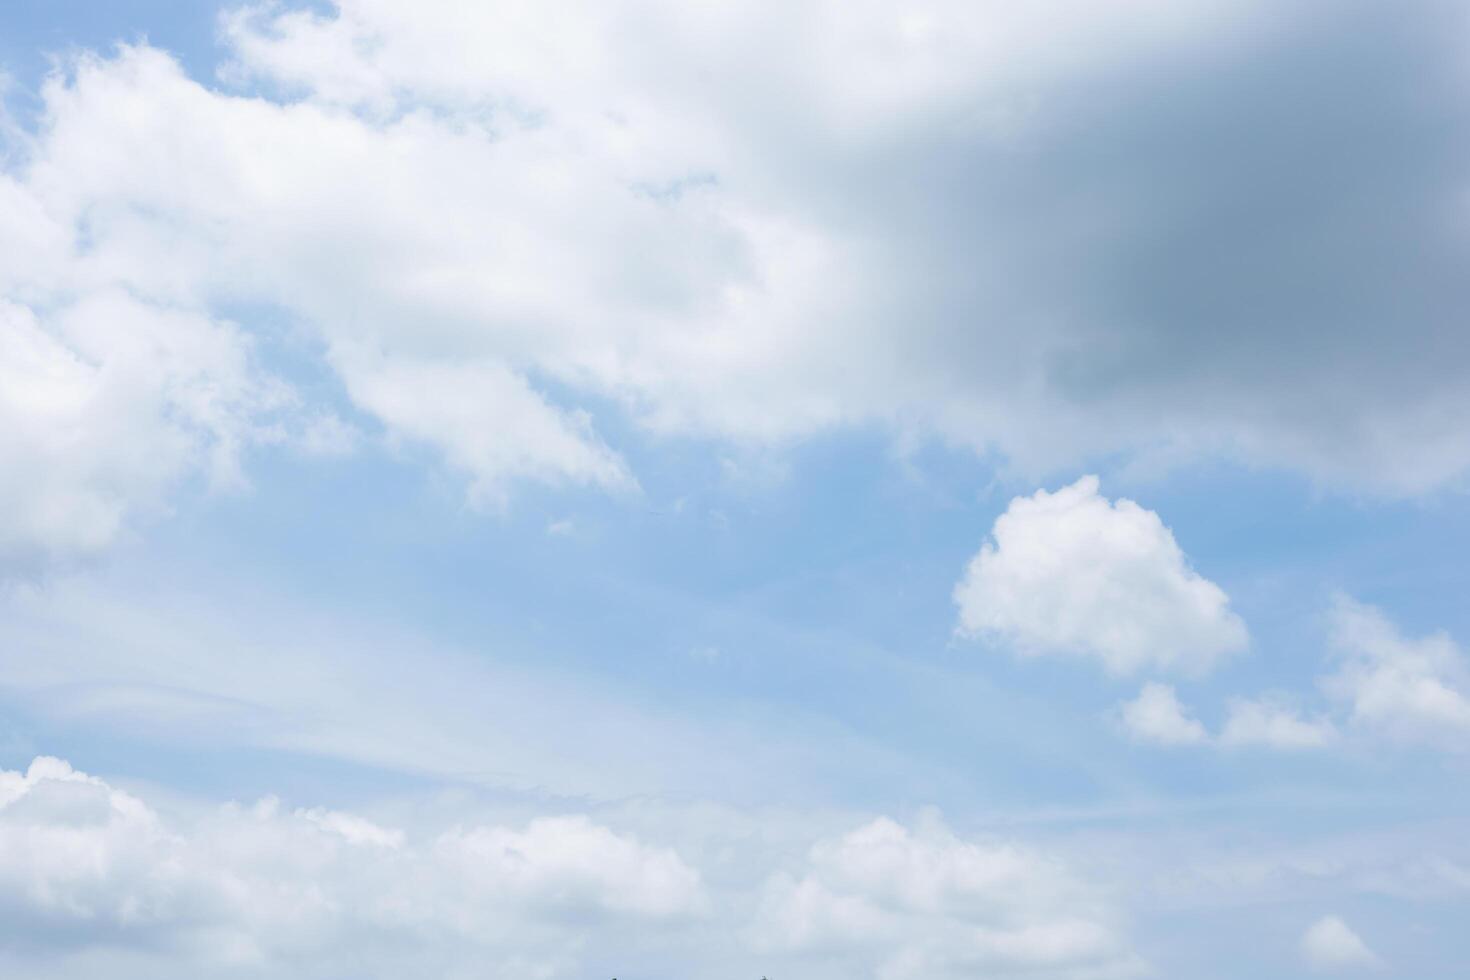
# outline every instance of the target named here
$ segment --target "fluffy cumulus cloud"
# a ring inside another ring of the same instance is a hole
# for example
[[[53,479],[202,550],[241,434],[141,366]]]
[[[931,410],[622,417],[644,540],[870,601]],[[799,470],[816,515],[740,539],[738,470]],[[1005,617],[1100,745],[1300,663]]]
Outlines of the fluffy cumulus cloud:
[[[1299,941],[1302,958],[1315,970],[1334,972],[1378,967],[1382,964],[1379,958],[1341,918],[1329,915],[1321,918],[1308,927]]]
[[[250,806],[229,805],[190,819],[162,815],[136,797],[44,756],[23,772],[0,772],[0,905],[9,971],[85,970],[93,955],[107,954],[112,974],[140,962],[139,975],[319,975],[398,976],[407,968],[449,976],[473,961],[496,973],[549,977],[574,972],[582,945],[602,928],[658,929],[699,914],[704,898],[699,876],[673,852],[641,843],[580,816],[534,819],[524,826],[464,826],[417,837],[352,814],[320,809],[288,811],[271,798]]]
[[[1415,6],[1058,0],[1018,8],[1014,3],[496,5],[341,0],[331,5],[249,4],[223,18],[226,65],[215,79],[189,77],[167,54],[144,45],[72,57],[43,91],[43,110],[31,131],[12,134],[0,187],[0,292],[6,341],[36,364],[25,391],[6,385],[0,466],[35,474],[31,496],[4,508],[6,547],[35,553],[71,552],[103,543],[184,475],[214,466],[263,425],[269,401],[241,357],[250,323],[227,327],[229,309],[276,309],[302,330],[350,400],[395,442],[425,447],[464,478],[472,500],[491,507],[521,481],[620,489],[637,485],[601,422],[610,411],[648,430],[775,445],[846,424],[875,424],[983,450],[1037,473],[1103,452],[1186,460],[1204,453],[1292,468],[1387,492],[1416,492],[1460,480],[1470,462],[1459,421],[1470,411],[1470,341],[1463,329],[1467,96],[1455,77],[1466,12],[1453,3]],[[137,379],[130,358],[162,359],[172,381]],[[128,296],[137,337],[97,297]],[[139,474],[129,461],[165,448],[162,464]],[[1320,112],[1324,98],[1355,106],[1352,113]]]
[[[912,829],[884,818],[812,847],[805,868],[777,875],[769,882],[756,925],[756,941],[766,948],[799,952],[827,967],[846,963],[847,975],[873,975],[886,980],[975,976],[1048,978],[1123,977],[1145,973],[1144,964],[1129,949],[1107,904],[1055,858],[1009,844],[961,840],[931,816]]]
[[[1063,489],[1013,499],[954,591],[961,634],[1010,642],[1021,654],[1081,656],[1099,661],[1108,671],[1122,675],[1148,668],[1201,670],[1219,657],[1245,648],[1248,633],[1221,588],[1193,571],[1170,531],[1156,514],[1125,498],[1114,502],[1100,495],[1097,477],[1088,476]]]
[[[1377,609],[1344,597],[1338,599],[1330,615],[1332,640],[1339,660],[1338,670],[1321,681],[1323,689],[1347,709],[1353,724],[1361,729],[1395,739],[1462,748],[1470,744],[1470,664],[1449,635],[1441,631],[1417,639],[1406,637]]]

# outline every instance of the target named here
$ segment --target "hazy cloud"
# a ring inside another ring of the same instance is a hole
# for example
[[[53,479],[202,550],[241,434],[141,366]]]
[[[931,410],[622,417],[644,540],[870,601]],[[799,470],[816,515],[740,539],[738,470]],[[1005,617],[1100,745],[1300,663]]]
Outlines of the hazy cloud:
[[[1302,956],[1313,969],[1324,971],[1337,971],[1378,967],[1382,963],[1357,934],[1339,917],[1328,915],[1318,920],[1308,928],[1301,938],[1300,947]]]
[[[1470,738],[1470,665],[1450,636],[1441,631],[1416,639],[1403,636],[1383,612],[1343,596],[1337,600],[1330,615],[1332,641],[1340,662],[1339,670],[1321,680],[1324,690],[1349,710],[1351,721],[1361,728],[1400,740],[1420,741],[1449,746],[1464,746]]]
[[[1136,698],[1120,705],[1120,717],[1125,730],[1136,739],[1168,745],[1200,744],[1209,741],[1210,736],[1203,725],[1196,719],[1189,716],[1171,686],[1159,683],[1147,683]]]

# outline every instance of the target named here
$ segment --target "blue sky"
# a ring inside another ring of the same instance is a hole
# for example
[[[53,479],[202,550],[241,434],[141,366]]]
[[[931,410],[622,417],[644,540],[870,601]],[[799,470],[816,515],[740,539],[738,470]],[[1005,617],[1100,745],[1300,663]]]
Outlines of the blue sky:
[[[1459,976],[1470,895],[1470,670],[1467,607],[1470,217],[1470,23],[1458,5],[1135,3],[770,5],[342,3],[15,3],[0,16],[5,107],[0,206],[0,943],[7,976],[70,976],[1005,977]]]

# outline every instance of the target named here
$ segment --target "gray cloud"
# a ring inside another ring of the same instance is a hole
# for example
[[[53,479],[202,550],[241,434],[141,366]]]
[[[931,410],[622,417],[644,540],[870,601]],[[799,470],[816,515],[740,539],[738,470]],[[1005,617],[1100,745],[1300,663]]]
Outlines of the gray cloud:
[[[1017,96],[1027,108],[1010,128],[952,133],[933,126],[864,155],[845,190],[875,235],[887,235],[904,278],[883,314],[905,324],[904,341],[960,407],[937,410],[957,435],[1046,463],[1068,462],[1092,448],[1218,451],[1387,490],[1416,491],[1458,478],[1470,457],[1470,445],[1460,434],[1470,357],[1467,198],[1470,152],[1463,10],[1444,4],[1393,8],[1314,4],[1087,71],[1047,79]]]

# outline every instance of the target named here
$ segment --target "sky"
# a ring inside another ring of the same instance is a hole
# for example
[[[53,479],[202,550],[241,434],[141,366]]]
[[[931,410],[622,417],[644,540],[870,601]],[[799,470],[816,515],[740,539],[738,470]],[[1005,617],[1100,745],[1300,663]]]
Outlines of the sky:
[[[604,2],[13,0],[0,11],[0,970],[12,978],[630,978],[634,980],[1077,980],[1337,976],[1457,979],[1470,955],[1470,423],[1470,9],[1458,2],[1127,0],[733,3]]]

